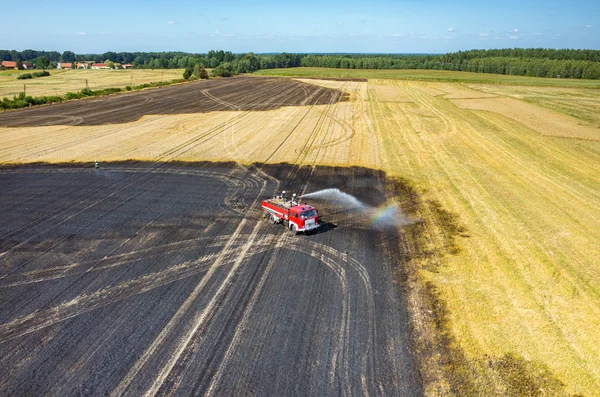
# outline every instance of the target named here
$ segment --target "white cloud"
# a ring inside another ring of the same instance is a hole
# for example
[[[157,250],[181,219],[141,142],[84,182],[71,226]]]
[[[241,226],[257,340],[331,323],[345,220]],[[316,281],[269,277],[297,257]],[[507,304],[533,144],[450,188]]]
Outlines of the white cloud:
[[[343,25],[343,21],[339,21],[335,23],[337,24],[335,25]]]
[[[454,32],[458,29],[452,27],[450,28],[448,28],[447,31],[450,32]]]
[[[510,35],[509,38],[514,40],[515,39],[519,39],[520,36],[516,35]]]
[[[594,27],[593,26],[589,24],[587,25],[584,26],[584,27],[589,29],[590,28]]]
[[[517,33],[521,30],[518,28],[516,28],[512,30],[512,32]]]
[[[167,22],[169,23],[167,24],[171,25],[176,24],[176,21],[172,20],[171,20]]]
[[[78,35],[82,36],[86,34],[86,32],[77,32],[76,35]]]

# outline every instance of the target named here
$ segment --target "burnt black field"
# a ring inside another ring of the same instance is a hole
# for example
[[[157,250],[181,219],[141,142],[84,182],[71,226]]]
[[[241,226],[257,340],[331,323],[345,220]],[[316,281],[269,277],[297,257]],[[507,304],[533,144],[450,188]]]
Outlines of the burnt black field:
[[[148,114],[172,115],[177,114],[191,114],[216,111],[261,111],[277,109],[286,106],[324,105],[347,100],[348,95],[338,90],[313,85],[290,79],[266,77],[240,77],[206,80],[116,95],[97,97],[23,109],[16,111],[0,112],[0,127],[16,127],[62,125],[100,125],[133,122]]]
[[[362,168],[299,168],[288,165],[251,166],[208,163],[191,164],[127,163],[103,164],[99,171],[83,165],[34,165],[0,169],[0,395],[224,395],[289,396],[390,395],[413,396],[423,395],[411,347],[409,319],[401,288],[392,281],[398,255],[397,231],[373,228],[361,213],[335,204],[311,201],[320,211],[326,226],[314,234],[293,236],[282,225],[271,226],[261,217],[259,200],[281,190],[340,188],[372,206],[385,203],[385,174]]]

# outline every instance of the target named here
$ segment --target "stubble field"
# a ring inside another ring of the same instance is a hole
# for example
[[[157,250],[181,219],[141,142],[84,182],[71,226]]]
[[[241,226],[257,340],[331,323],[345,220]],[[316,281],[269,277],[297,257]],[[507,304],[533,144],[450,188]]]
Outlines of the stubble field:
[[[92,90],[97,90],[109,88],[123,88],[129,85],[134,86],[163,80],[168,81],[182,78],[183,69],[154,70],[150,69],[108,70],[74,70],[52,69],[49,76],[35,79],[19,80],[15,77],[21,74],[32,72],[27,70],[13,71],[6,71],[0,74],[0,99],[4,97],[11,98],[22,93],[26,84],[26,95],[39,96],[63,95],[69,92],[77,92],[85,88],[87,79],[87,86]]]
[[[404,293],[410,310],[426,393],[447,392],[462,386],[481,395],[504,394],[517,395],[533,388],[594,395],[600,388],[600,358],[597,353],[600,337],[599,251],[600,231],[600,132],[594,110],[600,101],[599,90],[486,84],[372,79],[368,81],[290,80],[284,86],[274,80],[243,78],[225,82],[193,83],[181,100],[182,112],[162,101],[155,91],[0,114],[0,161],[6,165],[39,162],[55,163],[105,161],[190,161],[233,162],[234,169],[245,170],[253,163],[274,164],[285,162],[301,169],[292,182],[266,166],[256,168],[282,183],[301,184],[304,191],[319,187],[336,187],[359,194],[371,185],[368,201],[389,193],[381,177],[319,180],[319,170],[329,166],[358,166],[384,171],[388,177],[403,177],[421,195],[413,215],[421,220],[417,226],[404,227],[396,237],[371,231],[387,241],[394,238],[401,250],[381,255],[401,270],[409,269],[406,283],[395,287]],[[252,100],[244,101],[231,83],[255,84]],[[438,339],[427,330],[428,324],[443,336],[450,350],[436,350]],[[327,245],[339,249],[335,230],[314,237],[327,236]],[[6,308],[3,324],[26,315]],[[438,297],[429,315],[423,299]],[[377,276],[390,280],[396,276],[388,269]],[[42,195],[33,189],[18,201],[28,203],[27,194]],[[2,176],[15,178],[21,167]],[[13,189],[28,190],[13,179]],[[132,107],[119,113],[125,99]],[[349,218],[334,219],[340,228]],[[48,252],[59,255],[64,248]],[[346,99],[339,91],[350,93]]]

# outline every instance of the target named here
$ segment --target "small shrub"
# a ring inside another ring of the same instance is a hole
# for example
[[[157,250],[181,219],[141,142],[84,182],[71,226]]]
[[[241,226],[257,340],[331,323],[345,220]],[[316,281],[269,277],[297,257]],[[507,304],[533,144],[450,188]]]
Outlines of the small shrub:
[[[187,80],[188,79],[192,76],[194,69],[192,66],[187,66],[184,71],[183,74],[183,78]]]
[[[30,73],[25,73],[18,76],[17,75],[17,79],[21,80],[28,79],[32,79],[33,77],[34,76]]]
[[[64,100],[63,97],[57,96],[48,96],[46,97],[47,103],[58,103],[63,101]]]
[[[13,104],[12,109],[18,109],[26,107],[29,107],[29,103],[27,101],[18,99],[19,100],[13,101]]]
[[[125,87],[126,91],[131,91],[132,89],[132,87],[128,85],[128,86]]]
[[[80,94],[80,97],[87,96],[94,96],[94,91],[93,91],[88,88],[85,88],[81,90],[79,94]]]

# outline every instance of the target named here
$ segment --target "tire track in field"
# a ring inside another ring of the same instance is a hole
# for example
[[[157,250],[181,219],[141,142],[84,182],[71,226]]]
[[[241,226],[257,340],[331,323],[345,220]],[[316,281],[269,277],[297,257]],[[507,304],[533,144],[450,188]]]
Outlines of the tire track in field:
[[[237,160],[236,164],[247,173],[260,180],[275,182],[275,191],[279,189],[280,182],[275,178],[267,174],[260,168],[256,166],[249,168]],[[211,94],[206,90],[202,92],[210,98],[234,111],[239,111],[241,110],[239,106],[216,97]],[[232,143],[227,149],[228,149],[233,158],[237,158],[238,153],[237,145],[235,145],[234,130],[235,124],[229,125],[230,135],[230,139]],[[271,101],[277,101],[282,96],[286,94],[285,92],[271,97]],[[251,211],[254,209],[251,206]],[[233,150],[234,154],[231,154]]]
[[[93,135],[75,140],[70,140],[69,143],[62,143],[51,148],[32,153],[35,155],[47,154],[58,150],[62,150],[67,147],[71,147],[98,139],[104,138],[108,136],[120,133],[132,127],[130,124],[124,124],[115,126],[109,129],[103,128]],[[148,124],[154,123],[159,120],[172,116],[168,114],[160,115],[161,107],[155,109],[154,113],[158,113],[154,117],[143,120],[139,120],[135,122],[135,128]],[[111,114],[113,112],[111,111],[87,114],[87,116],[96,116],[104,114]],[[215,105],[214,107],[207,107],[204,111],[209,112],[219,110],[219,106]],[[193,98],[184,100],[182,104],[180,100],[177,104],[181,106],[185,104],[193,102]],[[145,104],[154,100],[154,97],[146,97],[142,104]],[[230,83],[219,87],[225,87],[229,85],[233,85],[236,83]],[[30,145],[33,147],[39,146],[35,142]],[[129,106],[125,106],[125,108],[120,108],[119,110],[132,108]],[[19,160],[19,158],[9,160],[12,161]],[[164,104],[169,107],[172,106],[167,103]],[[47,139],[52,142],[52,137]],[[26,156],[30,157],[31,153]],[[87,110],[87,106],[84,110]]]
[[[255,273],[257,278],[251,282],[247,273],[240,271],[253,255],[269,252],[274,256],[281,250],[292,250],[309,256],[331,271],[338,283],[341,297],[336,303],[335,319],[329,323],[332,327],[326,360],[330,371],[324,384],[344,395],[355,394],[367,395],[376,389],[377,376],[373,345],[376,331],[375,324],[374,294],[368,273],[362,264],[346,254],[319,243],[295,239],[284,234],[277,242],[273,241],[278,235],[261,236],[263,225],[257,223],[251,231],[246,229],[255,221],[248,219],[244,228],[225,251],[231,236],[219,236],[204,252],[202,256],[164,269],[132,278],[123,283],[107,286],[63,301],[53,307],[32,313],[37,318],[30,318],[26,315],[13,320],[9,329],[0,327],[0,344],[5,344],[4,337],[9,335],[11,340],[45,329],[49,332],[57,328],[52,326],[99,308],[129,299],[142,300],[140,294],[148,293],[154,289],[192,276],[197,277],[206,272],[202,279],[206,287],[197,294],[204,300],[215,301],[215,305],[190,303],[189,309],[205,313],[203,323],[188,310],[180,314],[179,321],[166,319],[171,328],[166,331],[156,330],[157,334],[139,355],[133,356],[134,361],[129,369],[130,379],[123,378],[121,394],[138,394],[140,389],[159,394],[178,391],[182,385],[190,386],[188,372],[191,361],[186,357],[194,357],[198,339],[208,331],[216,335],[215,327],[227,326],[225,336],[210,339],[219,342],[204,345],[216,353],[210,355],[211,374],[201,387],[208,387],[213,395],[219,395],[228,370],[235,363],[236,353],[247,341],[244,330],[256,307],[267,279],[276,266],[270,266]],[[193,244],[189,240],[110,256],[102,265],[118,265],[134,257],[135,253],[145,253],[145,257],[138,258],[143,262],[164,248],[177,251]],[[107,338],[95,340],[85,351],[97,356]],[[238,284],[232,283],[239,279],[248,289],[241,300],[234,292]],[[194,169],[177,170],[157,169],[153,173],[177,173],[195,175]],[[73,361],[72,371],[84,371],[89,358]],[[220,256],[222,260],[213,272],[216,277],[206,278],[211,266]],[[84,271],[94,261],[89,261],[70,272]],[[176,352],[169,360],[163,359],[165,351]],[[212,318],[219,315],[219,324],[212,325]],[[218,289],[219,293],[207,296],[206,292]],[[224,307],[226,313],[233,310],[233,314],[219,314]],[[137,172],[134,167],[123,172]],[[249,238],[256,231],[254,243]],[[357,371],[362,376],[355,382]],[[158,373],[159,377],[152,379],[153,373]],[[237,263],[237,271],[230,272]],[[242,253],[247,243],[250,247]],[[60,387],[71,387],[64,383]],[[156,340],[162,334],[162,341]],[[175,343],[175,350],[169,347]],[[242,309],[230,309],[234,306]]]
[[[327,135],[330,126],[333,119],[329,116],[333,112],[335,105],[335,101],[333,96],[332,96],[325,110],[321,114],[311,134],[302,149],[300,150],[299,155],[294,164],[297,164],[295,178],[301,166],[309,155],[310,149],[320,133],[321,133],[323,137],[321,143],[322,144],[317,144],[318,149],[314,155],[314,159],[310,165],[300,178],[303,183],[303,185],[300,190],[300,195],[303,195],[308,187],[309,180],[313,173],[320,154],[322,149],[322,145]],[[328,128],[324,128],[325,121],[329,118],[330,123]],[[341,88],[342,92],[349,84],[347,81]]]
[[[195,137],[171,149],[159,156],[159,157],[155,163],[147,167],[150,168],[154,165],[158,164],[159,161],[168,161],[169,158],[173,159],[192,149],[194,147],[202,143],[206,140],[210,139],[224,132],[230,120],[228,120],[218,126],[213,128],[203,135],[199,137]],[[99,190],[90,193],[90,195],[97,194],[113,186],[109,186],[105,188],[99,188]],[[284,92],[272,98],[276,100],[281,96],[285,96],[288,92]],[[246,116],[249,112],[235,117],[236,121]],[[221,105],[230,106],[227,102],[217,100]],[[239,163],[237,164],[247,171],[249,170]],[[237,212],[241,212],[241,211],[232,206],[232,209]],[[226,203],[231,203],[231,199],[226,198]],[[67,204],[63,208],[71,208],[71,205]],[[29,228],[31,224],[22,227],[22,229]],[[138,178],[140,180],[145,176],[143,175]],[[45,220],[52,220],[55,217],[53,217]],[[274,178],[266,176],[273,181]],[[10,251],[16,246],[14,246],[6,252]],[[260,171],[263,175],[267,175],[264,172]],[[276,180],[277,185],[280,183]],[[268,95],[269,94],[268,90],[266,90]],[[126,186],[126,187],[131,186],[131,184]],[[75,214],[78,215],[81,211]],[[20,246],[19,243],[16,247]],[[55,226],[59,226],[61,223]],[[67,220],[71,218],[70,216]]]
[[[230,241],[231,236],[219,236],[210,248],[220,248],[226,246],[218,253],[205,254],[195,260],[184,262],[157,272],[148,273],[120,284],[106,287],[88,294],[83,294],[45,310],[36,312],[14,319],[9,322],[0,325],[0,344],[70,319],[93,310],[133,297],[151,290],[194,275],[209,270],[209,262],[213,261],[212,267],[213,271],[236,261],[239,255],[230,250],[234,248],[238,249],[248,241],[252,236],[243,235],[243,239]],[[272,241],[262,240],[254,243],[249,255],[253,255],[272,248]]]
[[[0,284],[0,288],[5,288],[43,282],[93,272],[110,269],[130,264],[135,260],[141,261],[154,258],[160,254],[167,254],[181,252],[198,246],[198,244],[207,241],[211,241],[202,245],[207,248],[214,248],[222,246],[220,241],[226,239],[226,236],[208,237],[209,236],[182,240],[174,242],[157,245],[147,248],[125,252],[120,254],[108,255],[99,260],[75,262],[67,265],[62,265],[30,271],[8,277],[2,280]]]
[[[372,287],[368,273],[362,264],[349,256],[323,244],[311,242],[300,244],[292,244],[296,240],[284,234],[277,242],[272,241],[277,236],[268,236],[255,241],[258,232],[262,226],[257,223],[250,235],[240,235],[241,227],[228,239],[223,238],[221,242],[225,245],[220,254],[213,254],[202,261],[211,260],[217,256],[209,271],[225,265],[232,265],[217,292],[194,323],[179,342],[174,354],[164,365],[144,395],[151,396],[165,391],[161,388],[169,378],[169,394],[173,393],[179,386],[187,366],[180,367],[176,373],[172,372],[180,359],[187,354],[192,340],[198,340],[197,332],[203,332],[206,323],[214,314],[217,309],[216,302],[222,300],[232,286],[231,280],[248,257],[263,252],[284,249],[297,251],[316,259],[330,269],[337,277],[343,298],[338,330],[335,338],[331,365],[330,386],[333,390],[339,384],[346,390],[346,394],[351,394],[349,364],[352,360],[350,349],[350,325],[352,321],[352,309],[354,301],[363,302],[364,308],[354,308],[366,322],[367,338],[362,343],[365,347],[361,352],[359,365],[365,373],[373,372],[372,363],[368,358],[371,354],[374,337],[374,321],[375,313]],[[215,388],[239,345],[244,342],[243,333],[253,308],[265,282],[274,266],[273,258],[252,293],[247,304],[231,341],[210,382],[208,395],[214,394]],[[197,287],[163,330],[131,369],[118,387],[110,394],[114,396],[129,394],[128,388],[149,359],[161,344],[166,341],[168,330],[172,330],[184,314],[181,310],[188,310],[191,305],[190,300],[198,298],[203,288]],[[348,270],[352,271],[362,289],[360,293],[363,299],[355,299],[353,289],[349,288]],[[204,287],[213,276],[207,273],[198,285]],[[369,395],[365,382],[360,382],[363,386],[363,395]]]
[[[459,189],[460,184],[466,184],[465,179],[458,174],[449,175],[447,170],[454,164],[458,165],[463,170],[463,174],[467,175],[468,181],[478,186],[479,190],[487,195],[491,202],[496,203],[502,210],[502,216],[508,219],[506,223],[497,222],[488,224],[486,228],[500,249],[510,258],[513,252],[523,250],[521,247],[502,237],[508,235],[503,229],[507,223],[518,224],[520,223],[508,208],[505,203],[493,197],[493,192],[476,180],[471,171],[450,152],[450,151],[442,141],[441,148],[449,159],[442,164],[444,160],[441,155],[437,160],[439,169],[443,170],[455,191],[461,193],[457,195],[458,198],[462,194],[471,204],[475,202],[478,206],[473,206],[476,210],[489,208],[489,203],[485,205],[482,198],[478,199],[463,189]],[[493,147],[507,158],[510,158],[523,166],[527,165],[522,160],[518,159],[497,143],[485,138],[487,145],[479,145],[485,150],[490,151],[489,147]],[[563,267],[571,277],[576,278],[580,285],[584,286],[589,291],[596,291],[588,281],[572,271],[570,266]],[[567,339],[566,332],[556,321],[552,316],[546,316],[547,322],[562,339]],[[464,132],[472,137],[474,142],[480,142],[483,137],[466,119],[467,128]],[[546,252],[552,248],[544,246],[544,242],[539,240],[530,238],[530,234],[526,232],[528,236],[529,243],[533,245],[541,252]],[[518,266],[514,268],[521,280],[531,289],[529,279],[523,269]],[[532,173],[538,174],[538,178],[529,178],[529,182],[534,185],[540,179],[551,180],[540,172],[526,167]],[[544,312],[546,305],[545,300],[533,295],[532,300],[539,308],[540,312]],[[485,115],[481,117],[510,135],[516,134],[490,120]],[[576,355],[581,358],[576,347],[569,343],[569,346]],[[520,306],[513,296],[511,303],[516,307]],[[557,271],[557,264],[553,262],[552,267]],[[578,223],[579,227],[586,228],[585,224]],[[502,284],[506,289],[506,281],[500,280]],[[561,188],[566,194],[570,193]]]
[[[79,215],[80,215],[99,204],[114,198],[120,193],[133,184],[133,183],[123,187],[117,191],[113,192],[101,199],[91,203],[81,209],[77,209],[75,213],[72,214],[27,238],[14,245],[7,250],[2,252],[1,255],[6,255],[18,249],[35,240],[42,235],[46,235],[51,231],[59,227]],[[100,217],[89,222],[79,229],[78,232],[82,231],[86,229],[97,221],[102,217],[108,214],[146,192],[152,188],[150,185],[146,190],[142,190],[126,200],[121,202],[115,207],[113,207],[104,212]],[[54,239],[52,245],[39,254],[42,255],[50,251],[64,241],[71,237],[71,234],[57,239]],[[29,262],[20,263],[20,266],[25,266],[32,261],[27,261]],[[4,274],[0,279],[5,277],[8,275]]]
[[[234,243],[238,240],[247,219],[242,219],[235,230],[226,242],[223,248],[200,281],[192,292],[155,339],[134,364],[116,388],[111,392],[111,396],[120,396],[124,394],[131,383],[154,352],[164,341],[168,335],[180,322],[185,314],[200,295],[218,267],[220,267],[223,261],[230,253],[233,248]],[[189,341],[184,341],[183,349],[186,346]],[[196,329],[201,325],[198,321]],[[165,367],[162,372],[166,372]]]

